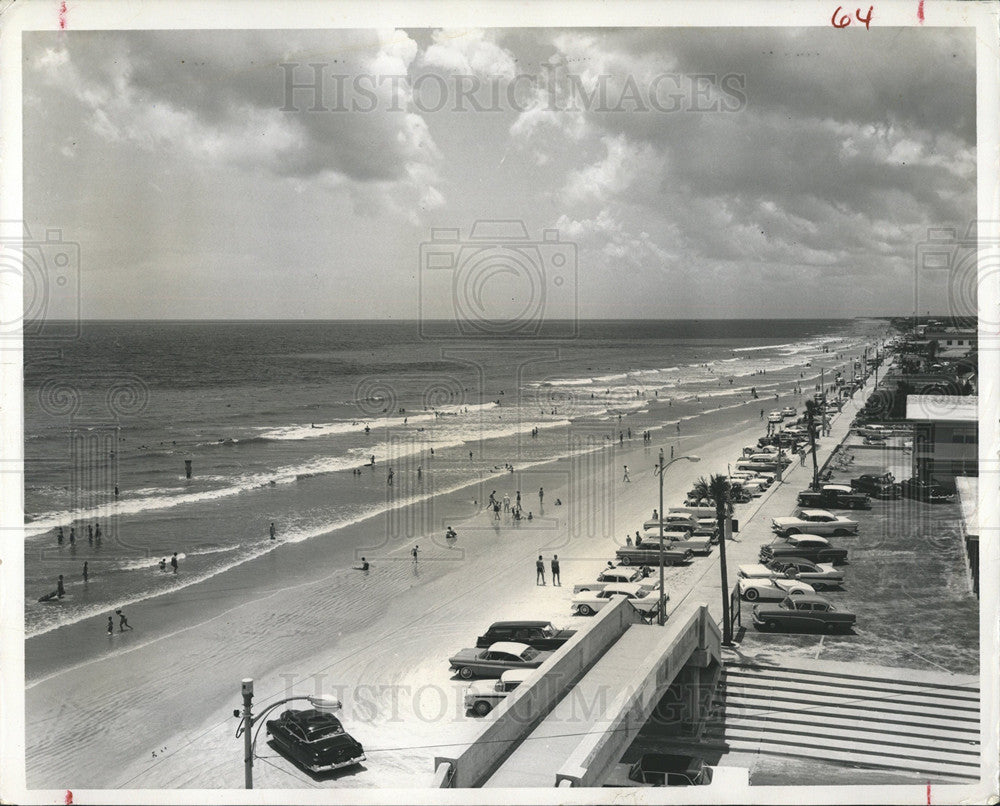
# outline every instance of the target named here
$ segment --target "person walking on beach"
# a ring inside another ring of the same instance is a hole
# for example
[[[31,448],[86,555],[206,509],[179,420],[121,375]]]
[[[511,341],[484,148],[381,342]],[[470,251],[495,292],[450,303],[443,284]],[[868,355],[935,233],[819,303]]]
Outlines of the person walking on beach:
[[[554,555],[551,561],[551,569],[553,584],[557,586],[561,586],[560,564],[559,565],[558,555]]]
[[[545,569],[542,555],[539,555],[536,564],[536,585],[545,585]]]
[[[271,521],[269,530],[270,538],[271,540],[275,540],[275,526],[273,521],[272,523]]]
[[[799,450],[800,466],[805,466],[806,458],[806,451],[804,447]]]
[[[161,572],[165,572],[166,570],[167,563],[166,558],[162,558],[159,562],[159,567],[161,571]]]
[[[179,565],[178,562],[178,553],[174,552],[170,561],[170,564],[172,568],[173,573],[177,574]]]
[[[132,630],[133,628],[129,625],[126,617],[123,610],[119,609],[115,611],[119,618],[119,631],[122,632],[126,629]]]
[[[510,508],[510,495],[505,493],[503,499],[503,509],[505,513],[509,512]]]
[[[630,482],[628,467],[627,465],[623,465],[624,469],[623,482]]]
[[[114,632],[113,617],[109,615],[107,618],[107,633],[110,637]]]
[[[516,491],[516,506],[519,511],[521,508],[521,495],[520,490]]]
[[[501,508],[499,502],[495,502],[493,506],[494,520],[499,522],[501,519]]]
[[[96,541],[100,544],[102,537],[102,531],[99,523],[95,524],[94,536]]]
[[[69,541],[70,546],[75,546],[76,537],[75,536],[75,528],[71,526],[70,528]]]
[[[114,497],[116,500],[119,496],[119,489],[118,485],[115,485],[114,490]]]
[[[411,555],[414,563],[416,564],[418,561],[418,554],[419,546],[415,545],[411,551]]]
[[[59,545],[63,545],[65,539],[64,534],[63,527],[59,526],[57,533],[57,542]]]
[[[542,487],[540,487],[539,490],[539,502],[541,507],[541,503],[542,504],[544,496],[544,491]]]
[[[760,411],[760,419],[763,420],[764,418],[764,411],[763,407]]]
[[[83,572],[82,576],[85,583],[88,582],[88,563],[89,562],[85,561],[83,567]]]
[[[93,535],[94,537],[93,526],[89,523],[87,527],[88,531],[88,543],[93,546]]]
[[[391,467],[388,469],[387,480],[387,486],[393,486],[394,471]]]
[[[675,448],[672,444],[671,446],[670,451],[671,460],[672,459],[674,458],[674,454]]]
[[[64,579],[63,575],[59,575],[57,583],[57,597],[61,599],[65,594],[64,583]]]

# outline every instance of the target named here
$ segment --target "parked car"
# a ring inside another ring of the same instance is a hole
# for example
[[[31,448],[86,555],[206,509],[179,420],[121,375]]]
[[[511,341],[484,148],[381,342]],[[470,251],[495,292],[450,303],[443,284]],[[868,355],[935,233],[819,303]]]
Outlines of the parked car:
[[[798,505],[805,507],[827,507],[847,509],[871,509],[870,497],[862,493],[853,491],[850,486],[835,484],[823,484],[819,490],[804,490],[798,493]]]
[[[781,409],[782,417],[795,417],[797,413],[795,407],[788,406]]]
[[[794,580],[807,583],[816,590],[838,587],[843,583],[844,572],[830,563],[818,564],[801,557],[782,557],[763,563],[740,565],[738,570],[740,578],[755,579],[777,579]]]
[[[616,556],[621,565],[625,566],[634,565],[646,565],[660,567],[660,553],[658,541],[654,544],[645,542],[641,546],[623,547],[616,550]],[[675,549],[665,544],[663,552],[664,565],[673,565],[690,561],[694,555],[690,548],[682,549]]]
[[[784,418],[780,410],[772,410],[768,415],[767,419],[768,423],[781,423]]]
[[[882,499],[895,499],[900,497],[900,485],[896,483],[893,474],[886,473],[881,475],[865,474],[850,481],[851,488],[857,491],[865,493],[872,497]]]
[[[767,567],[772,573],[783,573],[785,577],[808,583],[816,590],[839,587],[843,584],[844,572],[836,567],[831,563],[816,563],[801,557],[782,557],[771,561]]]
[[[314,773],[331,771],[356,765],[366,760],[362,745],[345,731],[339,719],[327,712],[314,709],[297,710],[288,709],[275,719],[265,721],[266,733],[272,737],[272,744],[276,749],[294,763]]]
[[[582,592],[599,591],[610,585],[627,584],[635,583],[651,589],[657,586],[656,581],[644,582],[647,578],[645,572],[642,567],[629,567],[605,568],[597,576],[596,581],[574,584],[573,594]]]
[[[954,501],[956,496],[953,491],[938,483],[916,478],[909,478],[900,483],[900,490],[902,497],[924,502],[939,503]]]
[[[847,561],[848,551],[831,545],[827,539],[821,536],[806,534],[800,534],[776,538],[773,542],[762,547],[759,552],[759,561],[767,565],[776,560],[789,560],[797,558],[802,558],[817,563],[826,563],[839,564]]]
[[[777,604],[758,604],[753,607],[752,617],[754,625],[761,630],[770,630],[787,629],[795,631],[847,632],[855,624],[856,616],[852,613],[839,609],[826,599],[818,595],[789,596]]]
[[[802,509],[793,516],[772,518],[772,530],[780,535],[786,535],[806,533],[812,534],[841,536],[858,533],[859,522],[819,509]]]
[[[513,669],[533,669],[538,667],[554,653],[550,651],[541,651],[522,643],[512,642],[497,642],[486,649],[478,648],[462,649],[449,660],[452,670],[456,671],[462,679],[477,677],[499,678],[503,672]]]
[[[465,709],[479,716],[485,716],[503,700],[509,693],[515,689],[531,674],[533,670],[521,669],[503,672],[498,680],[494,681],[485,680],[472,682],[466,689],[464,696]]]
[[[509,641],[525,644],[539,650],[555,650],[559,648],[575,634],[576,630],[557,628],[547,621],[532,621],[503,621],[493,623],[484,634],[477,638],[476,647],[487,648],[498,642]]]
[[[686,513],[692,515],[699,520],[709,518],[713,520],[716,516],[715,506],[693,507],[686,507],[671,507],[667,510],[669,514],[677,513],[682,514]],[[654,529],[659,521],[647,521],[647,524],[652,523]],[[645,528],[651,528],[648,524]]]
[[[641,786],[654,787],[704,785],[711,784],[713,777],[713,768],[706,765],[703,759],[693,756],[657,753],[647,753],[631,765],[619,763],[603,785],[607,787],[630,787]]]
[[[636,609],[648,614],[657,612],[659,604],[659,588],[651,591],[639,584],[632,583],[628,584],[610,585],[598,592],[586,592],[578,594],[573,598],[571,605],[573,612],[586,616],[592,615],[601,609],[617,596],[625,596]]]
[[[687,531],[664,531],[665,546],[675,550],[689,549],[696,555],[706,556],[712,553],[712,547],[717,530],[714,528],[707,534],[692,533]],[[653,542],[658,548],[659,535],[658,530],[648,530],[643,536],[643,546]]]
[[[737,583],[742,597],[749,601],[782,601],[786,596],[799,595],[816,592],[809,584],[789,579],[779,578],[773,575],[765,578],[744,576],[743,571],[744,566],[740,566],[740,576]]]

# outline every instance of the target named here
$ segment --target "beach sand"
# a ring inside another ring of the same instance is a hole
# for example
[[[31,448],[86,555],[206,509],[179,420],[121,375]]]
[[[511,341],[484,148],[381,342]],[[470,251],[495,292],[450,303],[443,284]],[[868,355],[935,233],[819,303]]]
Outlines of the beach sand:
[[[585,619],[569,614],[573,583],[592,579],[628,534],[640,529],[658,503],[654,466],[660,446],[678,455],[698,453],[701,463],[678,462],[666,472],[664,506],[679,505],[696,477],[720,472],[765,430],[758,411],[790,404],[801,409],[803,397],[788,394],[706,414],[653,432],[653,444],[645,445],[636,429],[631,441],[514,474],[489,475],[480,483],[479,499],[521,488],[524,509],[536,515],[531,522],[493,524],[486,510],[460,521],[453,516],[468,509],[469,489],[436,498],[432,514],[423,503],[351,527],[349,539],[340,533],[283,547],[214,579],[141,603],[128,612],[136,631],[107,637],[97,622],[83,622],[27,641],[28,786],[60,788],[239,788],[243,786],[242,742],[234,737],[241,678],[256,680],[255,714],[279,698],[321,692],[341,697],[345,727],[366,747],[366,766],[319,782],[277,757],[260,736],[255,774],[258,787],[423,787],[431,780],[433,755],[477,731],[476,719],[465,716],[461,703],[466,683],[450,675],[447,658],[468,645],[495,619],[549,618],[558,625],[585,626]],[[539,553],[548,561],[559,554],[564,586],[536,586],[534,561]],[[449,546],[441,526],[420,539],[408,539],[408,524],[442,523],[453,520],[460,537]],[[699,558],[691,566],[666,569],[668,581],[698,572]],[[373,562],[368,574],[351,569],[363,553]],[[670,423],[670,410],[662,405],[653,414]],[[410,548],[420,542],[419,562],[412,562]],[[538,486],[546,488],[544,508],[538,506]],[[622,466],[628,464],[632,482],[622,482]]]

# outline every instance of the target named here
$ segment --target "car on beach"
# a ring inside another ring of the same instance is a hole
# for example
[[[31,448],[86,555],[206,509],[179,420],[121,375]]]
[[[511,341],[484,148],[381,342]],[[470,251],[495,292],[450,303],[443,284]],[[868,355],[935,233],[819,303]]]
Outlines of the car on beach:
[[[541,651],[522,643],[503,641],[492,644],[488,649],[479,648],[463,649],[449,659],[451,669],[457,672],[462,679],[470,679],[474,677],[500,678],[503,672],[514,669],[533,669],[538,667],[552,655],[552,651]]]
[[[783,422],[784,417],[780,410],[772,410],[767,417],[767,423],[779,423]]]
[[[871,509],[871,500],[867,495],[854,491],[849,485],[831,484],[824,484],[817,490],[804,490],[799,492],[797,501],[800,506],[807,507],[827,507],[847,509]]]
[[[744,565],[739,566],[739,576],[749,578],[771,578],[792,579],[807,583],[817,591],[829,588],[836,588],[842,585],[845,573],[830,563],[818,564],[801,557],[784,557],[779,559],[774,559],[766,565],[761,563]]]
[[[595,581],[574,584],[573,594],[579,593],[602,590],[609,585],[628,584],[636,583],[651,589],[656,587],[656,582],[644,582],[647,578],[645,572],[642,567],[631,566],[631,567],[606,568],[599,573]]]
[[[781,409],[781,414],[785,417],[795,417],[797,413],[795,407],[788,406]]]
[[[606,586],[602,591],[581,593],[574,596],[571,605],[572,612],[585,616],[592,615],[601,609],[617,596],[624,596],[638,610],[648,615],[657,613],[659,605],[659,592],[658,588],[652,591],[639,584],[632,583]],[[669,594],[665,597],[669,601]]]
[[[660,551],[658,541],[654,544],[643,542],[641,546],[623,547],[616,550],[616,557],[619,563],[624,566],[635,565],[646,565],[658,567],[660,563]],[[665,565],[674,565],[691,561],[694,555],[693,551],[689,548],[684,549],[668,547],[665,543],[663,551],[663,560]]]
[[[702,758],[688,755],[656,753],[646,753],[632,764],[618,763],[602,786],[609,787],[633,787],[637,786],[656,787],[709,785],[713,779],[713,768],[709,767]]]
[[[772,543],[762,546],[759,552],[759,562],[768,565],[777,560],[789,560],[799,558],[807,559],[818,564],[823,563],[841,564],[847,561],[848,551],[830,544],[826,538],[817,535],[805,534],[798,534],[776,538]]]
[[[575,634],[576,630],[557,628],[547,621],[531,620],[523,621],[503,621],[493,623],[484,634],[477,638],[476,647],[487,648],[498,642],[509,641],[525,644],[539,650],[555,650],[559,648]]]
[[[930,481],[914,478],[909,478],[900,483],[901,496],[908,499],[932,503],[942,503],[954,501],[956,496],[955,492],[940,484]]]
[[[826,599],[816,594],[811,595],[790,596],[777,604],[758,604],[753,607],[752,620],[757,629],[765,631],[773,631],[785,629],[797,632],[849,632],[857,620],[853,613],[839,609]]]
[[[816,592],[809,584],[789,579],[779,578],[773,575],[769,577],[749,577],[743,575],[743,566],[741,566],[738,586],[741,596],[748,601],[780,601],[788,596],[808,594]]]
[[[340,720],[327,712],[314,709],[296,710],[290,709],[283,712],[278,718],[265,721],[266,733],[272,737],[272,745],[292,762],[314,773],[328,772],[356,765],[366,760],[362,745],[345,731]]]
[[[503,672],[497,681],[484,680],[472,682],[466,689],[464,695],[464,702],[466,711],[470,711],[479,716],[485,716],[503,700],[509,693],[515,689],[531,674],[533,670],[520,669]]]
[[[853,490],[865,493],[872,497],[885,500],[899,498],[901,493],[900,485],[895,482],[895,477],[889,473],[880,475],[864,474],[850,481],[850,486]]]
[[[772,530],[780,535],[790,535],[806,533],[817,535],[826,535],[843,536],[851,534],[857,534],[859,526],[858,522],[821,509],[802,509],[793,516],[772,518]]]
[[[688,532],[689,531],[664,531],[665,546],[675,550],[689,549],[696,555],[706,556],[711,554],[715,536],[714,532],[703,535]],[[659,534],[657,530],[648,530],[643,536],[643,547],[649,543],[655,543],[658,549]]]

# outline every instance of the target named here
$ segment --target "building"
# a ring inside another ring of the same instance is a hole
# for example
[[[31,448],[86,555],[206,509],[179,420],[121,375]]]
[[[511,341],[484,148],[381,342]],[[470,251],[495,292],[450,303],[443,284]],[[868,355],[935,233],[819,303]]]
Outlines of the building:
[[[925,479],[950,479],[957,475],[978,476],[978,396],[926,395],[910,394],[906,401],[906,419],[915,425],[912,460],[914,477]]]

